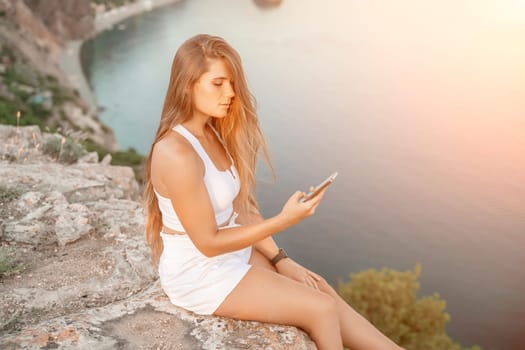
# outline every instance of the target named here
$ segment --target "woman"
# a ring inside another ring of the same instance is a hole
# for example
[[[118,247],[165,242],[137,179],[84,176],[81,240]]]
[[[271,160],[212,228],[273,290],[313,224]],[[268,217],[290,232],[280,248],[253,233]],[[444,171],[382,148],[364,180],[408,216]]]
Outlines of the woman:
[[[239,319],[293,325],[305,329],[321,350],[343,349],[343,345],[352,349],[400,349],[348,305],[322,277],[293,261],[274,242],[272,235],[284,230],[314,213],[325,192],[305,202],[299,201],[305,193],[297,191],[287,201],[280,213],[264,220],[259,213],[255,197],[255,168],[257,155],[261,151],[268,161],[266,146],[256,117],[254,100],[249,92],[238,53],[219,37],[199,34],[184,43],[176,53],[159,126],[146,164],[145,197],[147,212],[146,238],[152,250],[153,261],[158,264],[161,286],[174,304],[199,314],[224,316]]]

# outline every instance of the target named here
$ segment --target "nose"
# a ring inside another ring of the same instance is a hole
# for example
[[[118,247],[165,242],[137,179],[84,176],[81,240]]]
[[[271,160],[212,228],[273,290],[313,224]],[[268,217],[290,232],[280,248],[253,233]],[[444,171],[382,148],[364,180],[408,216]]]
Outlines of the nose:
[[[228,83],[224,85],[226,86],[225,90],[224,95],[229,98],[233,98],[235,95],[235,93],[233,87],[231,83]]]

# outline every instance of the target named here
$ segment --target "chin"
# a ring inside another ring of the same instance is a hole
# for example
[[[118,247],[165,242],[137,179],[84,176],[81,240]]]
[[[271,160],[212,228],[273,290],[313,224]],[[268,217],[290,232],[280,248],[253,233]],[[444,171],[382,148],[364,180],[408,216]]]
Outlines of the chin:
[[[219,112],[221,113],[217,113],[211,117],[220,118],[224,118],[228,116],[229,114],[229,112]]]

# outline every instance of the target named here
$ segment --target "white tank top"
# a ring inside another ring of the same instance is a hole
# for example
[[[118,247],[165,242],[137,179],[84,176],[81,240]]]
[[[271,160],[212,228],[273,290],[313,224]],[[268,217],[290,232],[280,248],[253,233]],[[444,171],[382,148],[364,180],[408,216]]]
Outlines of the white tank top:
[[[205,168],[204,182],[209,194],[215,215],[216,223],[219,226],[229,221],[234,221],[237,215],[233,211],[233,201],[238,194],[240,189],[240,185],[239,176],[235,167],[233,159],[226,148],[217,131],[209,124],[212,129],[223,146],[231,162],[230,168],[224,171],[219,171],[214,164],[196,137],[183,126],[180,124],[172,128],[177,132],[187,139],[204,162]],[[158,201],[159,208],[162,215],[162,222],[165,227],[182,232],[186,232],[177,215],[173,207],[170,199],[162,196],[155,190]]]

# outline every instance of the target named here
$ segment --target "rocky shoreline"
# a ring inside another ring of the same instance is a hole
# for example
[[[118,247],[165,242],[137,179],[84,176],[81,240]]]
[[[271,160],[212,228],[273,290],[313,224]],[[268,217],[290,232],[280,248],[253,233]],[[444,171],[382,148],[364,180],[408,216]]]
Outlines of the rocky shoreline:
[[[103,31],[111,28],[116,24],[128,18],[139,14],[143,12],[150,11],[174,3],[180,2],[182,0],[138,0],[134,2],[117,8],[106,11],[104,9],[100,9],[96,14],[95,19],[95,34],[98,34]]]
[[[94,92],[92,90],[84,74],[81,63],[80,56],[81,47],[86,39],[66,41],[62,55],[58,59],[61,69],[68,77],[74,87],[79,91],[80,95],[88,104],[91,113],[98,113],[99,109]],[[113,28],[113,26],[126,19],[144,12],[181,1],[182,0],[138,0],[138,1],[119,7],[111,9],[106,11],[104,7],[98,7],[94,21],[94,36],[95,36],[106,30]]]

